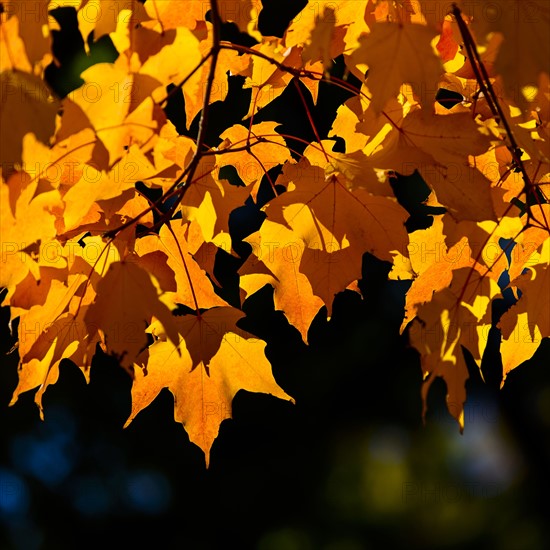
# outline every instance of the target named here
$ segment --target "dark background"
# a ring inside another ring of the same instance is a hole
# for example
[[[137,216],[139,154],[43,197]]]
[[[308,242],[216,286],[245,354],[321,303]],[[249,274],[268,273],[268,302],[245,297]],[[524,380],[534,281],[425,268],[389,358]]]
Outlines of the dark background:
[[[202,451],[190,443],[182,426],[173,421],[173,400],[167,389],[125,429],[121,429],[130,412],[130,377],[113,360],[99,352],[92,365],[89,386],[71,363],[62,364],[59,382],[44,394],[45,422],[40,421],[32,392],[23,395],[15,406],[7,408],[17,381],[17,353],[6,355],[15,342],[8,330],[9,309],[1,308],[0,429],[0,549],[94,549],[113,542],[136,548],[236,548],[266,550],[357,550],[392,547],[456,549],[460,548],[543,549],[549,534],[545,512],[550,481],[550,341],[546,338],[533,359],[510,373],[502,391],[498,390],[501,374],[498,354],[488,353],[482,365],[487,384],[483,383],[476,367],[471,367],[464,436],[445,408],[445,386],[439,379],[431,388],[426,426],[421,425],[421,373],[418,355],[398,333],[408,283],[387,281],[388,265],[365,254],[360,295],[347,290],[336,297],[330,322],[323,309],[312,324],[307,347],[274,306],[269,286],[243,304],[247,317],[241,326],[267,341],[266,352],[279,385],[297,400],[295,405],[264,395],[239,392],[233,403],[233,419],[223,422],[206,471]],[[87,56],[72,8],[54,12],[63,29],[55,36],[54,50],[62,65],[48,70],[48,82],[60,97],[79,86],[78,71],[96,62],[113,60],[116,54],[107,36],[98,41]],[[299,94],[291,84],[281,97],[255,116],[255,121],[278,120],[281,132],[314,140]],[[208,145],[217,146],[219,133],[245,116],[251,91],[242,89],[243,78],[231,77],[228,100],[212,105]],[[411,214],[408,230],[431,225],[430,211],[421,205],[427,189],[418,177],[397,177],[394,185],[398,198]],[[263,182],[258,205],[249,203],[231,217],[231,231],[235,249],[246,256],[247,246],[239,241],[257,228],[263,217],[258,207],[270,198],[268,184]],[[313,106],[304,87],[303,92],[322,138],[326,136],[338,107],[349,95],[338,88],[322,84],[318,104]],[[260,23],[263,34],[279,35],[304,2],[264,2]],[[236,273],[239,264],[220,252],[215,273],[224,286],[220,293],[234,304],[238,295]],[[198,119],[186,130],[181,93],[168,104],[167,113],[180,132],[196,137]],[[255,42],[227,23],[223,38],[250,45]],[[344,76],[343,59],[336,59],[333,75]],[[237,185],[237,177],[229,171],[226,175]],[[296,141],[290,145],[300,151],[304,146]]]

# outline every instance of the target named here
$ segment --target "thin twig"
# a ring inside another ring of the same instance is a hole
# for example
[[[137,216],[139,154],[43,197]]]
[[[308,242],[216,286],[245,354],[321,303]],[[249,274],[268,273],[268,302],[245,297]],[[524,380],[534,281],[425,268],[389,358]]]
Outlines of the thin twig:
[[[174,182],[170,188],[156,201],[141,213],[122,225],[110,231],[106,232],[103,236],[109,238],[113,238],[121,231],[138,221],[147,213],[154,209],[158,209],[173,193],[178,188],[178,195],[177,199],[164,214],[158,223],[159,227],[172,217],[174,212],[181,202],[186,191],[192,181],[197,168],[203,153],[201,150],[204,146],[208,119],[208,115],[210,99],[220,48],[221,24],[217,2],[217,0],[210,0],[213,31],[213,44],[210,52],[204,59],[212,58],[211,64],[209,70],[200,120],[195,153],[190,162],[179,177]],[[197,70],[202,63],[202,62],[194,69],[193,73]],[[181,185],[185,178],[185,183]]]
[[[503,125],[510,143],[509,149],[514,161],[521,173],[527,190],[532,184],[521,159],[521,151],[516,141],[511,128],[498,100],[485,67],[480,57],[476,46],[472,36],[464,20],[463,20],[461,11],[456,4],[453,4],[452,13],[456,19],[467,51],[469,60],[479,85],[483,93],[489,104],[490,109]]]

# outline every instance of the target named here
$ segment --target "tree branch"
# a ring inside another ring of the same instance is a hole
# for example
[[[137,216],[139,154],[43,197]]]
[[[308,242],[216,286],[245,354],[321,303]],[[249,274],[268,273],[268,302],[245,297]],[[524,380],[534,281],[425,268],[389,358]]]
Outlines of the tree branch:
[[[461,11],[456,4],[453,4],[452,13],[455,17],[457,21],[471,65],[481,90],[488,102],[492,112],[503,125],[510,143],[508,147],[515,163],[521,172],[525,185],[525,189],[529,188],[532,184],[521,159],[521,151],[516,141],[511,128],[503,111],[499,103],[484,65],[478,53],[476,45],[470,32],[464,20],[463,20]]]
[[[217,0],[210,0],[213,34],[213,43],[209,54],[194,68],[192,75],[208,58],[212,57],[207,80],[196,145],[196,150],[190,162],[181,175],[177,178],[169,189],[158,200],[137,216],[117,228],[103,234],[104,237],[113,238],[124,229],[135,223],[151,210],[160,208],[164,202],[173,196],[175,190],[179,189],[177,198],[155,226],[160,227],[170,219],[183,198],[187,189],[192,181],[202,155],[201,150],[204,146],[208,121],[210,99],[220,50],[221,24],[218,7]],[[185,183],[181,184],[185,178]],[[191,76],[190,74],[185,80]]]

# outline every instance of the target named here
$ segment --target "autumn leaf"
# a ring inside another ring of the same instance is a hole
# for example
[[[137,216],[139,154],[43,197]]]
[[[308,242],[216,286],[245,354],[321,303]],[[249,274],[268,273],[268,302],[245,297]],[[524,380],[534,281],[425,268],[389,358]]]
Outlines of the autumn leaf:
[[[226,305],[225,301],[216,294],[206,274],[194,259],[188,249],[187,236],[189,229],[187,223],[172,222],[170,228],[164,225],[158,235],[146,236],[139,241],[138,253],[142,257],[149,253],[160,252],[166,257],[167,268],[174,274],[176,286],[174,293],[170,288],[163,288],[166,292],[164,299],[173,307],[178,303],[185,305],[194,309],[207,308]]]
[[[156,116],[162,117],[150,97],[139,95],[147,89],[140,81],[139,77],[131,73],[123,60],[112,64],[98,64],[84,71],[81,76],[86,82],[71,95],[71,99],[82,111],[87,118],[89,126],[93,128],[97,137],[104,145],[109,155],[109,164],[112,165],[123,156],[124,152],[133,144],[141,145],[150,140],[160,126]],[[148,93],[152,92],[156,86],[148,85]]]
[[[219,168],[226,166],[234,166],[245,185],[253,185],[252,196],[255,197],[260,180],[268,170],[291,159],[290,153],[283,138],[276,132],[277,122],[261,122],[248,129],[241,125],[234,125],[219,136],[229,142],[229,146],[221,153],[215,157]],[[240,149],[239,151],[231,152],[232,147]],[[245,147],[250,143],[250,151]]]
[[[307,333],[313,319],[323,304],[322,298],[330,305],[333,296],[319,295],[315,296],[311,282],[305,274],[301,272],[301,264],[306,250],[304,242],[294,233],[284,226],[273,222],[268,219],[262,225],[259,231],[244,239],[252,246],[253,257],[239,270],[240,276],[240,285],[247,295],[251,295],[267,284],[274,286],[274,304],[276,309],[283,311],[289,322],[299,330],[303,340],[307,343]]]
[[[178,332],[183,336],[176,345],[170,341],[160,339],[155,342],[138,358],[132,390],[132,411],[126,425],[130,423],[137,414],[154,400],[162,388],[168,387],[174,396],[174,419],[183,424],[191,440],[204,451],[207,468],[209,464],[211,446],[218,433],[221,422],[231,416],[231,404],[234,396],[241,389],[252,392],[268,393],[282,399],[292,400],[276,383],[271,372],[271,367],[264,354],[265,343],[240,329],[235,324],[244,314],[229,308],[214,308],[199,317],[189,316],[177,322]]]
[[[529,272],[519,276],[511,284],[521,291],[522,295],[517,304],[513,306],[503,317],[500,324],[508,329],[502,331],[507,338],[511,332],[510,327],[510,319],[521,313],[527,313],[529,321],[529,334],[534,341],[536,327],[543,337],[550,335],[550,312],[546,306],[542,301],[538,300],[529,299],[529,296],[540,296],[540,293],[546,291],[550,282],[548,264],[540,264],[533,267]]]
[[[527,110],[529,98],[524,89],[529,86],[538,87],[540,73],[550,74],[550,45],[547,39],[550,29],[550,7],[545,0],[537,0],[527,3],[516,0],[498,0],[488,8],[486,17],[473,17],[473,27],[482,44],[490,33],[500,33],[504,38],[496,56],[495,65],[495,71],[503,76],[506,96]]]
[[[415,276],[411,285],[406,294],[405,313],[401,328],[402,332],[409,322],[415,318],[420,304],[429,303],[434,294],[450,286],[455,270],[475,266],[475,260],[472,256],[471,249],[466,238],[461,239],[452,246],[448,246],[442,217],[434,217],[432,227],[415,231],[410,234],[407,250],[412,270]]]
[[[149,274],[130,259],[112,263],[97,287],[97,297],[86,313],[85,320],[87,327],[92,335],[101,330],[108,351],[119,359],[123,367],[130,368],[137,355],[147,344],[147,338],[144,330],[154,316],[162,322],[172,342],[178,343],[177,333],[169,308],[159,300],[159,293]],[[134,299],[139,295],[139,300]]]
[[[118,21],[127,22],[131,21],[134,26],[148,19],[143,4],[138,2],[126,3],[122,3],[115,0],[87,0],[85,8],[87,10],[79,13],[84,16],[79,17],[79,29],[86,43],[92,31],[94,41],[99,40],[102,36],[110,34],[116,30]],[[94,17],[90,16],[92,13],[97,15]]]
[[[55,119],[58,108],[58,102],[54,100],[48,87],[41,79],[31,74],[6,70],[0,73],[0,154],[3,163],[15,163],[21,161],[23,139],[27,133],[32,133],[43,143],[48,144],[55,130]]]
[[[91,359],[95,351],[96,343],[100,340],[96,337],[88,338],[87,328],[82,320],[75,319],[71,313],[66,313],[55,320],[52,324],[46,325],[45,329],[34,343],[32,347],[22,358],[18,385],[14,391],[10,405],[14,404],[21,393],[40,387],[35,395],[35,403],[39,406],[41,418],[44,418],[42,398],[48,386],[56,383],[59,376],[59,367],[62,359],[69,359],[79,367],[84,376],[86,381],[89,381],[89,370]]]
[[[481,322],[487,324],[488,307],[491,299],[499,293],[498,285],[490,279],[482,277],[478,272],[469,268],[455,270],[450,286],[435,293],[430,301],[420,307],[409,333],[411,345],[419,351],[422,363],[424,382],[422,390],[424,417],[427,409],[427,395],[430,387],[436,377],[443,377],[447,386],[447,406],[449,411],[459,424],[461,432],[464,428],[464,413],[463,408],[466,397],[465,381],[469,377],[461,345],[472,351],[479,365],[482,357],[479,352],[480,336],[476,328]]]
[[[367,83],[372,94],[372,107],[378,114],[382,111],[389,99],[397,97],[401,84],[409,84],[417,95],[423,108],[431,112],[435,98],[432,92],[437,88],[436,84],[443,71],[440,59],[433,52],[431,42],[436,34],[434,30],[428,27],[416,24],[404,25],[400,23],[375,23],[369,35],[360,40],[360,45],[352,56],[354,64],[366,64],[369,68]]]
[[[356,258],[360,261],[361,253],[368,251],[385,260],[393,259],[392,251],[405,249],[407,238],[404,228],[405,214],[403,209],[392,199],[374,196],[361,189],[352,192],[347,187],[345,177],[333,173],[325,177],[325,171],[304,160],[296,166],[287,192],[271,201],[267,210],[268,217],[288,224],[304,241],[309,248],[330,252],[350,247],[359,254]]]
[[[207,242],[211,242],[221,233],[229,234],[229,218],[232,211],[244,205],[250,194],[247,188],[230,185],[226,179],[219,179],[214,176],[214,164],[206,160],[199,165],[198,170],[199,176],[186,194],[185,203],[182,207],[183,216],[188,220],[196,220],[200,226],[204,237]]]
[[[0,286],[8,289],[8,295],[15,289],[16,285],[21,282],[34,262],[28,253],[27,247],[39,242],[49,242],[56,234],[56,215],[61,209],[62,205],[58,191],[54,190],[36,195],[38,179],[31,180],[25,172],[16,172],[10,176],[9,181],[0,183],[0,245],[2,253],[2,268],[0,274]]]
[[[299,45],[303,46],[309,43],[318,21],[322,21],[323,28],[331,25],[340,29],[334,36],[335,40],[331,41],[331,53],[334,58],[343,53],[349,53],[355,46],[358,38],[361,34],[369,32],[367,21],[367,16],[369,9],[369,2],[352,0],[338,0],[337,2],[309,4],[291,21],[285,33],[284,42],[287,47]],[[328,12],[325,18],[325,9],[332,10],[333,16]]]
[[[185,28],[194,29],[199,21],[204,21],[206,14],[207,5],[201,0],[188,0],[184,9],[180,9],[181,5],[180,0],[152,0],[145,3],[145,9],[148,15],[153,19],[158,20],[163,30],[167,30],[179,28]]]
[[[243,311],[266,285],[272,287],[274,309],[282,313],[307,345],[320,310],[335,321],[334,298],[343,291],[360,293],[367,308],[370,300],[360,280],[371,276],[364,254],[386,263],[389,281],[408,280],[401,327],[420,356],[424,415],[431,384],[440,376],[446,384],[448,409],[463,430],[468,371],[463,353],[469,353],[480,368],[490,330],[500,329],[503,376],[534,355],[542,339],[550,336],[548,299],[550,156],[549,8],[544,1],[499,0],[486,5],[482,18],[470,2],[339,0],[305,5],[277,36],[262,36],[261,0],[115,2],[110,0],[2,3],[0,13],[0,285],[3,306],[10,307],[7,327],[17,339],[19,380],[11,401],[32,390],[41,415],[44,392],[58,380],[60,363],[71,361],[87,380],[96,348],[115,357],[133,379],[131,420],[166,387],[175,395],[175,417],[208,458],[222,420],[231,417],[232,400],[240,389],[291,399],[274,380],[264,343],[238,328]],[[74,15],[87,55],[76,90],[61,89],[52,74],[70,69],[59,46],[66,30],[50,12],[57,6]],[[518,300],[498,320],[492,318],[493,299],[510,294]],[[109,43],[109,57],[97,57],[98,49]]]
[[[34,74],[41,72],[53,58],[51,51],[51,35],[48,23],[48,8],[49,0],[21,0],[16,3],[5,3],[5,7],[0,15],[0,22],[2,29],[0,36],[0,47],[2,51],[0,58],[0,73],[7,68]]]
[[[314,62],[320,60],[323,65],[325,74],[327,74],[332,65],[332,58],[337,56],[340,52],[344,50],[343,39],[346,30],[345,26],[335,27],[336,17],[335,10],[328,6],[325,6],[323,15],[317,17],[315,26],[311,33],[310,39],[303,50],[301,58],[305,61],[310,61]]]
[[[412,173],[416,168],[429,185],[433,187],[439,200],[457,220],[466,219],[477,221],[495,218],[489,180],[478,170],[470,165],[468,155],[480,155],[488,150],[491,145],[491,136],[487,129],[473,121],[469,114],[437,115],[428,115],[417,109],[403,119],[398,135],[389,136],[387,147],[375,153],[370,160],[371,164],[375,164],[380,168],[392,169],[405,174]]]

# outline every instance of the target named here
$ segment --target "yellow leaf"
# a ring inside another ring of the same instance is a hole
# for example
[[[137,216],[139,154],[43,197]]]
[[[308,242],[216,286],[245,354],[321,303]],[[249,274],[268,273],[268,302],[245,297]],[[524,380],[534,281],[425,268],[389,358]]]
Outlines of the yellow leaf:
[[[97,296],[94,303],[89,307],[84,318],[89,332],[92,336],[99,331],[104,334],[107,350],[118,358],[123,367],[129,368],[139,353],[147,344],[146,328],[153,316],[160,320],[165,328],[169,337],[174,343],[178,343],[178,336],[170,310],[159,299],[159,295],[148,273],[130,259],[112,263],[104,276],[97,285]]]
[[[130,423],[137,414],[154,400],[162,388],[168,387],[174,396],[174,419],[183,424],[191,440],[204,451],[207,468],[209,464],[211,446],[218,433],[221,422],[231,417],[232,399],[240,389],[252,392],[267,393],[286,400],[293,401],[277,384],[272,375],[270,365],[264,354],[265,343],[237,327],[235,323],[243,314],[230,308],[215,308],[194,319],[177,319],[178,330],[183,336],[177,345],[169,341],[156,340],[139,358],[136,366],[143,365],[143,369],[137,368],[132,390],[132,411],[126,425]]]
[[[252,247],[253,256],[239,270],[241,286],[249,296],[267,284],[271,284],[274,288],[274,301],[275,309],[283,311],[290,323],[300,331],[303,341],[307,343],[307,333],[313,319],[324,303],[313,293],[312,285],[307,276],[300,271],[300,266],[305,250],[304,242],[289,229],[266,219],[259,230],[245,239]],[[323,296],[330,308],[332,301]]]
[[[0,157],[3,163],[16,163],[22,161],[23,139],[27,133],[32,133],[42,142],[48,145],[55,128],[55,119],[58,108],[58,102],[54,100],[48,87],[42,79],[27,73],[6,70],[0,73]]]
[[[409,84],[417,95],[421,104],[428,112],[432,112],[439,78],[444,71],[441,62],[432,50],[431,41],[437,33],[432,29],[423,25],[394,23],[374,23],[370,34],[360,40],[359,48],[352,55],[354,64],[366,64],[369,68],[367,83],[372,94],[372,108],[379,114],[389,100],[396,97],[402,84]]]

